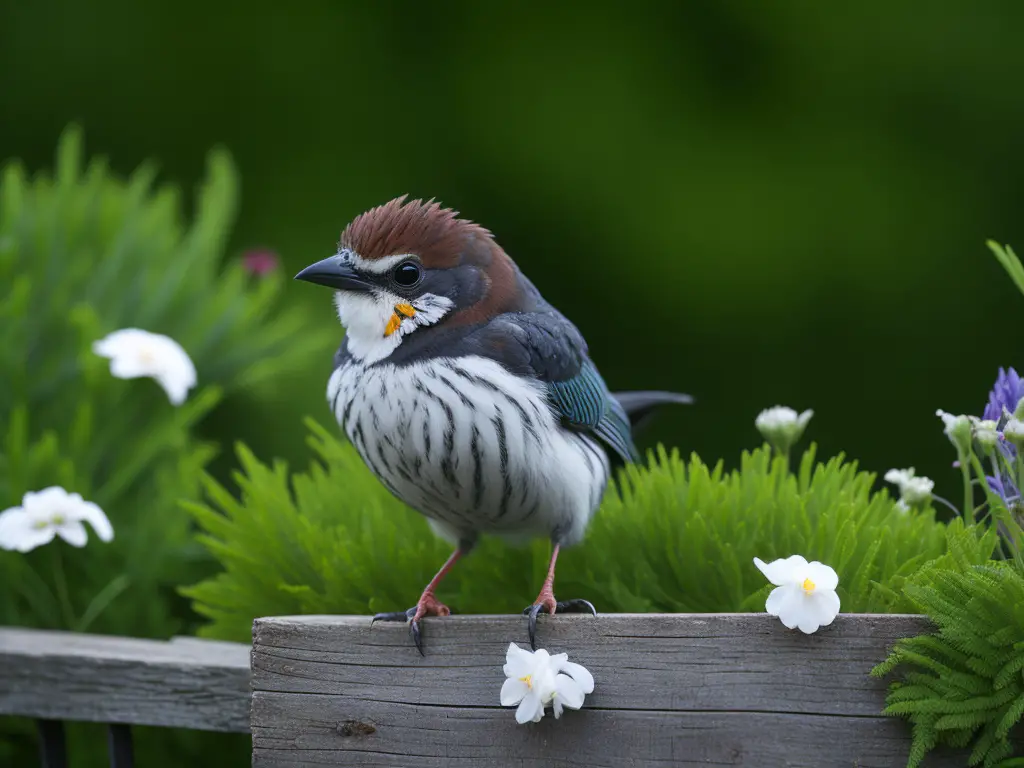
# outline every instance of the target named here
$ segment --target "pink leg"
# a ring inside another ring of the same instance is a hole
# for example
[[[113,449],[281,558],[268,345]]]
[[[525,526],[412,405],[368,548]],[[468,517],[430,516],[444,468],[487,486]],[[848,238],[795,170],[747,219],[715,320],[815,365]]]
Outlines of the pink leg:
[[[416,621],[425,616],[450,616],[450,609],[438,601],[435,595],[436,588],[462,555],[462,549],[456,549],[425,588],[419,600],[412,621]]]
[[[549,565],[548,573],[544,581],[539,594],[533,605],[538,605],[547,610],[549,614],[554,615],[557,609],[557,602],[554,596],[553,587],[557,557],[559,553],[560,547],[556,544],[553,549]]]
[[[452,554],[424,589],[416,605],[406,611],[379,613],[372,618],[371,624],[376,621],[407,621],[415,644],[422,656],[423,653],[420,620],[426,616],[450,616],[450,609],[436,598],[435,591],[439,584],[464,553],[463,547],[459,547]]]
[[[566,601],[557,601],[554,595],[553,588],[556,564],[560,548],[559,544],[555,544],[551,556],[548,572],[537,598],[531,606],[524,610],[524,614],[529,617],[528,629],[531,645],[536,651],[536,633],[537,617],[541,611],[546,610],[549,614],[577,612],[589,612],[596,616],[596,611],[593,605],[587,600],[577,599]]]

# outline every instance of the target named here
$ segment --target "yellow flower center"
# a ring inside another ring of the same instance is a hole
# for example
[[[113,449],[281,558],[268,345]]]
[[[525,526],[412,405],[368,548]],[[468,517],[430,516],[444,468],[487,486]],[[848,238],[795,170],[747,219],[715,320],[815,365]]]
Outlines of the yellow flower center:
[[[48,523],[43,520],[39,520],[33,523],[33,528],[37,530],[42,530],[48,527]]]
[[[526,683],[529,689],[532,689],[532,673],[518,679]]]
[[[802,583],[802,587],[805,592],[809,594],[815,590],[816,586],[814,582],[810,578],[806,578]]]

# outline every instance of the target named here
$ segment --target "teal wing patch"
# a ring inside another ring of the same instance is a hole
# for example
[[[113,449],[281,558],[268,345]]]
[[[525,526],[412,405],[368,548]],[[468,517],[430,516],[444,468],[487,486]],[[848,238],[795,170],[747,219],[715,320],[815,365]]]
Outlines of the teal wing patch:
[[[610,393],[606,385],[593,363],[586,359],[577,374],[570,379],[547,383],[550,397],[566,426],[573,429],[592,433],[626,462],[638,461],[639,456],[632,439],[629,419],[619,403]]]

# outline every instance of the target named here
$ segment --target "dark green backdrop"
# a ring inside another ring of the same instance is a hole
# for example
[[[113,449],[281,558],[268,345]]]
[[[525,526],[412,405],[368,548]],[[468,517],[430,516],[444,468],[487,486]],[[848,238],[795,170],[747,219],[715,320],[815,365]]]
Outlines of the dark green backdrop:
[[[125,172],[150,155],[158,159],[168,179],[193,187],[208,147],[219,142],[231,149],[243,175],[243,202],[234,247],[272,246],[292,271],[331,252],[342,225],[360,211],[402,193],[438,198],[487,225],[547,296],[579,325],[613,388],[670,387],[694,393],[699,405],[664,417],[651,436],[734,463],[737,451],[757,440],[751,423],[759,408],[779,402],[817,411],[810,431],[828,453],[844,449],[874,470],[913,464],[955,495],[958,481],[934,409],[980,411],[997,365],[1024,364],[1021,322],[1024,303],[982,244],[990,236],[1024,247],[1020,209],[1024,100],[1021,96],[1023,3],[985,3],[635,2],[611,10],[591,3],[351,3],[322,0],[27,2],[0,0],[0,156],[21,155],[33,168],[48,165],[59,133],[70,120],[81,121],[91,150],[107,154]],[[223,410],[212,427],[223,437],[243,436],[265,457],[276,453],[304,462],[302,413],[329,419],[322,395],[329,361],[317,369],[281,372],[282,410],[251,419],[242,400]],[[319,322],[333,322],[326,293],[294,283],[290,299],[316,306]]]

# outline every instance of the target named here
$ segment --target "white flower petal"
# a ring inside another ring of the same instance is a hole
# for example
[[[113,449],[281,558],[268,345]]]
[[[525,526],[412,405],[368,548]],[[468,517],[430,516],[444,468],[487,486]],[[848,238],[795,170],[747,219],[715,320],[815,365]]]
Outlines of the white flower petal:
[[[811,597],[811,601],[818,620],[821,626],[827,626],[831,624],[839,613],[840,609],[840,599],[835,591],[827,590],[829,591],[816,591]]]
[[[69,544],[76,547],[82,547],[87,543],[88,535],[84,526],[79,520],[69,520],[62,524],[54,527],[55,532]]]
[[[126,355],[113,357],[110,366],[110,372],[114,377],[122,379],[131,379],[151,376],[155,374],[153,368],[144,358],[134,355]]]
[[[568,675],[579,685],[583,693],[589,694],[593,692],[594,688],[594,679],[591,673],[584,667],[576,663],[565,661],[560,666],[558,670]]]
[[[29,512],[48,515],[71,504],[81,500],[81,496],[77,494],[69,494],[65,489],[58,486],[50,486],[39,491],[26,493],[23,497],[22,506]]]
[[[766,602],[765,610],[770,615],[782,617],[782,616],[791,614],[803,597],[802,588],[795,584],[788,584],[776,588],[771,592]]]
[[[529,722],[538,722],[543,716],[543,711],[544,707],[539,696],[531,693],[531,695],[526,696],[519,705],[516,711],[516,719],[517,723],[522,724]]]
[[[786,406],[775,406],[761,411],[755,419],[755,425],[758,430],[770,430],[787,427],[797,423],[800,418],[795,410]]]
[[[565,674],[558,674],[555,679],[555,700],[559,701],[566,707],[573,709],[578,709],[583,705],[584,699],[584,691],[581,685],[577,681]]]
[[[50,542],[56,533],[51,525],[37,526],[39,518],[21,507],[14,507],[0,513],[0,548],[24,553]]]
[[[901,488],[915,476],[915,469],[913,467],[905,469],[889,469],[884,476],[885,481],[894,484]]]
[[[89,523],[100,539],[105,542],[111,541],[115,535],[111,524],[105,513],[95,503],[82,501],[75,510],[77,519]]]
[[[159,375],[154,377],[167,394],[168,398],[172,405],[179,406],[187,400],[188,391],[192,385],[184,382],[180,378],[163,375]]]
[[[804,577],[801,575],[808,564],[805,558],[799,555],[793,555],[784,559],[778,559],[766,564],[758,558],[754,557],[754,563],[770,582],[778,586],[795,583],[802,582]]]
[[[795,625],[800,631],[806,634],[811,634],[817,631],[820,626],[820,622],[817,617],[814,611],[806,609],[793,617]]]
[[[500,702],[502,706],[511,706],[518,705],[527,695],[530,691],[530,688],[525,681],[511,677],[506,679],[502,687],[500,695]]]
[[[534,662],[534,654],[519,647],[515,643],[510,643],[506,655],[506,663],[503,670],[506,677],[515,678],[524,677],[532,673]]]
[[[13,549],[22,553],[26,553],[40,546],[43,546],[51,542],[56,537],[56,529],[51,526],[33,530],[24,535]]]
[[[0,541],[9,536],[17,535],[25,525],[28,516],[23,507],[12,507],[0,512]]]
[[[188,390],[196,385],[197,375],[194,363],[178,342],[166,336],[132,328],[116,331],[94,343],[93,350],[96,354],[111,359],[111,374],[119,378],[152,377],[162,386],[173,404],[180,405],[187,397]]]
[[[817,561],[814,561],[808,564],[806,578],[809,578],[814,584],[814,589],[815,593],[822,590],[831,591],[835,590],[838,584],[838,576],[834,569],[829,566]]]
[[[556,695],[552,700],[552,708],[555,719],[559,719],[563,711],[562,702],[559,696]]]

